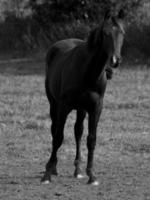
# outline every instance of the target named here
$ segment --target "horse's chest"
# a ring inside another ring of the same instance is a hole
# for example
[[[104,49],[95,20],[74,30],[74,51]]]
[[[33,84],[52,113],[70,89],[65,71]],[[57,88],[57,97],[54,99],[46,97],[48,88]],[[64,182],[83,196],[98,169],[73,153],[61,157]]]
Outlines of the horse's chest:
[[[107,83],[106,73],[105,72],[99,77],[98,78],[95,82],[91,84],[89,82],[89,91],[97,92],[100,96],[103,96],[105,92]]]

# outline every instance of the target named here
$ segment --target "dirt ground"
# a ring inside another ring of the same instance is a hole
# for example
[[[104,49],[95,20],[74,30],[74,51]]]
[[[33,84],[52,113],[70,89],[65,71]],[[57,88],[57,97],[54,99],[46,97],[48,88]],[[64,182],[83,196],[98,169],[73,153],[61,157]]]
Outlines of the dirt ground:
[[[5,200],[150,200],[150,101],[150,69],[145,65],[130,66],[122,68],[116,70],[113,79],[109,81],[104,101],[104,106],[97,132],[97,144],[95,152],[95,172],[99,182],[99,186],[94,186],[86,184],[88,179],[85,173],[87,154],[86,142],[87,130],[87,118],[85,121],[85,127],[82,145],[82,157],[83,159],[82,166],[84,178],[79,180],[73,177],[74,168],[73,163],[75,155],[75,144],[73,134],[73,127],[75,120],[75,111],[69,115],[65,128],[65,137],[64,142],[59,152],[59,159],[58,166],[59,176],[52,178],[52,183],[48,185],[43,185],[39,182],[43,174],[44,168],[51,151],[51,143],[49,111],[49,106],[45,95],[44,86],[44,64],[41,62],[14,62],[0,64],[0,199]]]

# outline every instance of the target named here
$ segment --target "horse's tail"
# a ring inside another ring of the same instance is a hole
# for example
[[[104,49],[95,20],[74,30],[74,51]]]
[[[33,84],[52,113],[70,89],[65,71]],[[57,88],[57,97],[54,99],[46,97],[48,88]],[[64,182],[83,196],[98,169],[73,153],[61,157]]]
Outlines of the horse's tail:
[[[108,80],[112,79],[113,73],[113,71],[111,67],[107,66],[106,71],[106,76]]]

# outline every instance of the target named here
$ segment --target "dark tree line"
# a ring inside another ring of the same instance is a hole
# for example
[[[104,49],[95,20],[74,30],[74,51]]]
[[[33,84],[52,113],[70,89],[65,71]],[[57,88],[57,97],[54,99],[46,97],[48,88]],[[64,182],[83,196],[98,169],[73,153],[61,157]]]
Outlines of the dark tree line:
[[[145,2],[149,2],[149,0],[19,0],[15,1],[11,0],[3,0],[8,3],[5,5],[6,9],[4,13],[5,21],[0,23],[0,47],[4,48],[24,48],[28,50],[36,48],[40,45],[39,42],[39,35],[43,37],[46,42],[46,44],[66,37],[77,37],[82,38],[86,37],[89,30],[93,24],[99,23],[103,16],[105,11],[109,9],[115,14],[122,8],[126,17],[126,21],[129,23],[136,21],[138,22],[138,17],[141,11],[140,10]],[[7,7],[11,8],[10,11]]]
[[[57,25],[59,23],[64,25],[68,23],[75,22],[84,22],[84,24],[96,23],[99,22],[104,14],[104,12],[108,9],[112,10],[113,13],[118,12],[118,10],[123,9],[124,13],[127,17],[127,21],[131,21],[135,19],[137,15],[136,14],[137,9],[140,7],[145,0],[118,0],[65,0],[44,0],[40,1],[36,0],[30,0],[29,2],[29,6],[32,10],[33,18],[37,21],[39,25],[43,30],[46,37],[52,40],[51,35],[52,30],[56,27],[58,30]],[[55,31],[59,33],[59,30]]]
[[[121,8],[123,8],[126,15],[131,17],[133,19],[136,9],[142,5],[145,0],[118,0],[67,0],[44,0],[39,2],[38,0],[30,0],[29,5],[33,11],[33,15],[35,16],[37,20],[42,20],[53,22],[65,22],[75,20],[84,20],[97,21],[101,15],[103,15],[106,9],[110,9],[114,12],[116,12]]]

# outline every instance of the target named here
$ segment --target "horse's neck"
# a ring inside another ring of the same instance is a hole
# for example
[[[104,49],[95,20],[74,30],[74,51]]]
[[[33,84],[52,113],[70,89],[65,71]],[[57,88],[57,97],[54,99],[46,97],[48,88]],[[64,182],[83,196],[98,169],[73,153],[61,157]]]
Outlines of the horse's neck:
[[[106,63],[108,59],[108,57],[106,53],[102,51],[101,52],[97,50],[98,51],[93,52],[93,54],[94,55],[90,56],[89,61],[87,72],[87,80],[88,84],[92,84],[92,85],[97,82],[98,79],[101,75],[104,72]]]

